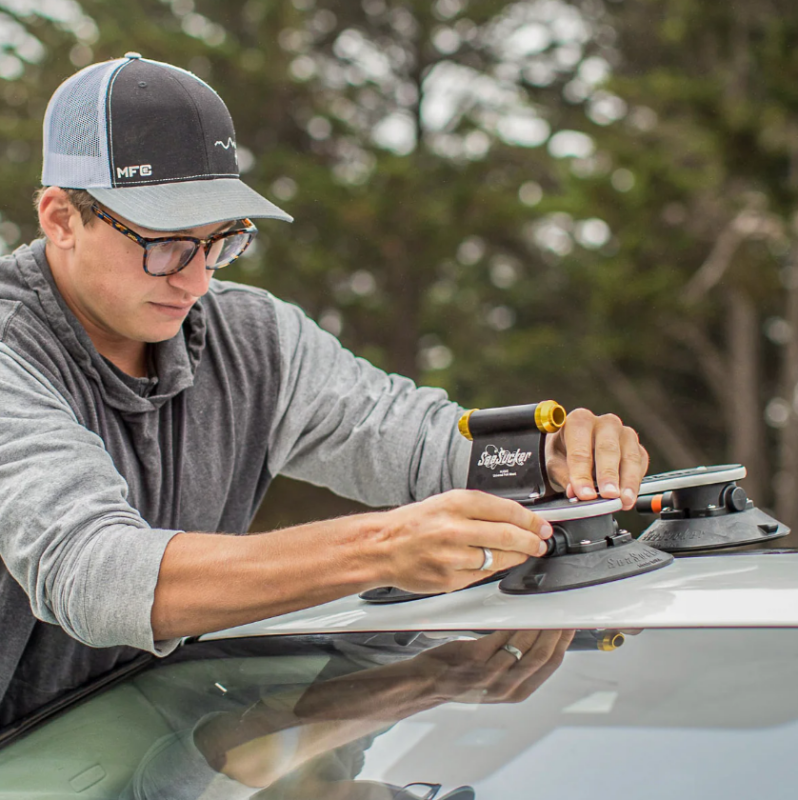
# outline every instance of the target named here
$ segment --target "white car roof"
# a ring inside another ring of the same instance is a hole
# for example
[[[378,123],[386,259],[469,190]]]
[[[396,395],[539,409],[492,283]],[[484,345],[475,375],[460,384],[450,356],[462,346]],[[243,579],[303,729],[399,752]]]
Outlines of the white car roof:
[[[500,592],[496,583],[480,586],[446,595],[390,605],[373,605],[353,596],[315,607],[204,636],[209,639],[270,635],[379,631],[444,631],[510,629],[589,629],[733,627],[773,627],[798,626],[798,552],[762,551],[719,555],[683,557],[663,569],[601,585],[537,595],[507,595]]]

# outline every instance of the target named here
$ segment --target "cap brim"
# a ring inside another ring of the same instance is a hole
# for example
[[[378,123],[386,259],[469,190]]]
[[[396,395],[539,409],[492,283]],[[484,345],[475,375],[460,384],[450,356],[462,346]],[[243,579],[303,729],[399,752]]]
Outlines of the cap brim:
[[[105,189],[94,188],[86,189],[92,196],[111,211],[140,226],[155,231],[173,232],[220,222],[249,218],[269,218],[292,222],[292,217],[238,179],[234,178],[176,182],[145,186]]]

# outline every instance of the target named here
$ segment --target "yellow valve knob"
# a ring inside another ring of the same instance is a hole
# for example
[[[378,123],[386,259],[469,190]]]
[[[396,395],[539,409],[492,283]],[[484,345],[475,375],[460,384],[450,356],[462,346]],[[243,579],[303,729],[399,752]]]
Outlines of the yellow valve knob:
[[[472,409],[462,415],[458,423],[458,430],[464,437],[470,441],[474,441],[469,427],[469,421],[470,417],[474,412],[480,409]]]
[[[605,652],[610,652],[620,647],[624,644],[625,638],[621,632],[615,631],[605,631],[603,635],[597,642],[597,650]]]
[[[535,421],[537,426],[540,431],[548,433],[555,433],[563,427],[567,415],[565,409],[558,403],[552,400],[539,402],[535,410]]]

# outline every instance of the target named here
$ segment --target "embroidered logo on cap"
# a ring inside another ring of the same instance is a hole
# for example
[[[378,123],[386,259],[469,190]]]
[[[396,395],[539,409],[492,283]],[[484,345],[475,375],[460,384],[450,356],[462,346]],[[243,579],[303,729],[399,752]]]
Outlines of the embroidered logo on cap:
[[[152,173],[152,166],[149,164],[139,165],[129,166],[121,168],[117,167],[117,178],[130,177],[135,177],[137,172],[142,176],[150,176]]]
[[[236,144],[232,137],[229,137],[226,143],[222,141],[218,140],[215,142],[215,146],[221,145],[227,151],[231,146],[236,150]]]

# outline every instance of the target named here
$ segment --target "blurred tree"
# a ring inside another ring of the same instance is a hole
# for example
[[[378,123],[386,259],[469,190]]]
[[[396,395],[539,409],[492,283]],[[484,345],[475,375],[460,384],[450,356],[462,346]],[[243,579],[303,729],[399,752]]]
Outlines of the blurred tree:
[[[49,94],[74,68],[132,50],[191,69],[221,92],[236,120],[240,162],[246,180],[297,217],[293,226],[264,222],[255,252],[230,269],[229,278],[255,283],[299,304],[356,352],[384,367],[445,388],[464,404],[484,406],[551,397],[603,411],[619,408],[641,430],[658,468],[729,459],[745,462],[759,503],[776,502],[782,519],[796,524],[793,483],[798,475],[798,418],[793,407],[798,371],[798,282],[794,265],[793,194],[796,186],[794,56],[788,47],[798,14],[785,0],[728,7],[681,0],[622,2],[543,0],[501,1],[270,0],[145,0],[119,5],[93,0],[0,0],[0,173],[4,187],[0,236],[10,246],[35,234],[28,198],[37,181],[41,115]],[[284,482],[269,496],[260,526],[345,512],[353,506]]]
[[[17,39],[40,42],[34,54],[10,46],[6,101],[25,96],[23,113],[6,110],[4,131],[14,132],[0,167],[7,178],[3,214],[18,228],[5,240],[11,245],[34,234],[27,198],[36,181],[39,122],[47,97],[72,68],[131,50],[187,67],[212,83],[229,104],[236,121],[240,164],[251,184],[287,207],[298,219],[292,227],[266,223],[253,256],[230,270],[230,277],[256,283],[298,303],[349,346],[384,368],[450,388],[463,402],[500,403],[580,391],[561,364],[567,348],[558,339],[546,283],[557,284],[558,265],[548,262],[527,230],[544,185],[556,189],[558,169],[540,146],[575,113],[559,101],[559,93],[588,49],[601,50],[591,13],[560,2],[399,3],[368,0],[361,4],[303,0],[282,4],[253,0],[224,3],[146,0],[125,8],[94,0],[64,4],[58,18],[50,4],[16,0],[0,4]],[[516,379],[510,374],[486,381],[481,370],[494,364],[512,369],[514,359],[502,356],[514,326],[536,326],[514,345],[520,351],[531,345],[545,368]],[[525,292],[527,303],[508,299],[526,281],[537,289]],[[24,142],[25,154],[13,171],[13,141]]]
[[[798,92],[795,81],[798,60],[790,44],[798,28],[796,8],[788,2],[709,5],[675,0],[609,4],[606,20],[616,35],[616,58],[604,82],[588,92],[582,85],[565,90],[573,96],[584,95],[583,130],[595,141],[596,150],[585,162],[573,162],[567,193],[577,211],[599,213],[613,234],[599,272],[583,258],[571,258],[567,268],[579,273],[583,290],[590,293],[588,324],[603,335],[587,337],[591,369],[670,465],[725,460],[748,466],[747,488],[759,503],[773,506],[779,519],[798,529],[798,317],[795,214],[798,185]]]

